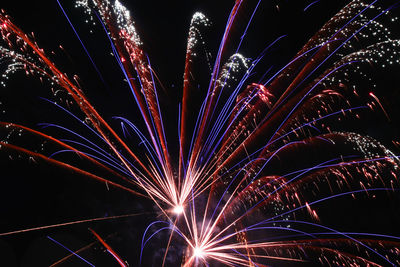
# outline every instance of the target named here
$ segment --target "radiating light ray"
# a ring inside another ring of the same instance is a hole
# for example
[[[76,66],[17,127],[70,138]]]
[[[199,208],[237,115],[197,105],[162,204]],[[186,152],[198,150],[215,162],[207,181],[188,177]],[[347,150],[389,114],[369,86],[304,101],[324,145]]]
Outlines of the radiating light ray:
[[[137,213],[135,214],[118,215],[116,216],[103,217],[88,219],[80,220],[69,222],[61,223],[50,225],[36,227],[25,229],[12,231],[4,233],[0,233],[0,236],[5,236],[23,233],[40,230],[62,227],[77,224],[102,221],[119,219],[123,218],[127,218],[139,216],[146,214],[147,213]]]
[[[319,0],[314,1],[312,2],[303,9],[304,13],[306,11],[311,7],[321,1]]]
[[[68,251],[73,254],[80,259],[89,265],[95,267],[95,265],[94,265],[76,253],[65,246],[59,242],[52,238],[48,236],[46,237],[55,243],[59,245]]]
[[[78,39],[80,43],[86,54],[91,62],[103,84],[105,84],[105,82],[103,76],[102,76],[100,71],[94,61],[86,47],[80,37],[77,31],[73,25],[64,9],[59,1],[60,0],[56,0],[61,10],[68,22],[75,35]]]
[[[95,241],[75,251],[69,255],[57,261],[49,266],[50,267],[59,266],[57,265],[61,264],[70,258],[74,256],[79,253],[84,251],[91,247],[97,243],[97,241]]]
[[[145,229],[141,241],[140,263],[144,262],[144,248],[157,236],[166,237],[161,265],[169,265],[168,256],[173,246],[184,252],[179,263],[183,266],[210,266],[215,262],[230,266],[268,266],[272,260],[286,262],[307,262],[309,251],[315,261],[322,263],[331,259],[336,265],[381,264],[395,264],[395,259],[400,253],[389,249],[390,235],[374,235],[383,239],[382,243],[365,240],[354,234],[322,225],[315,206],[340,197],[383,191],[398,191],[399,158],[375,140],[349,132],[345,124],[341,129],[339,121],[346,119],[360,119],[359,114],[373,111],[377,103],[387,115],[381,102],[372,91],[367,93],[376,101],[365,99],[365,89],[356,88],[358,73],[361,78],[363,63],[378,63],[375,57],[399,64],[393,57],[398,56],[400,43],[393,40],[380,21],[395,5],[385,8],[376,7],[378,0],[367,3],[361,0],[353,0],[318,32],[291,61],[264,81],[271,68],[258,77],[256,71],[269,49],[285,36],[278,37],[251,61],[238,52],[262,2],[256,2],[232,56],[224,65],[223,59],[228,58],[227,43],[233,35],[232,30],[238,21],[237,16],[245,6],[245,1],[236,1],[227,20],[208,83],[201,99],[194,96],[192,73],[195,58],[203,43],[201,29],[211,26],[209,20],[201,13],[194,14],[189,30],[183,79],[182,98],[174,112],[178,112],[177,138],[177,149],[171,149],[175,142],[170,142],[164,107],[160,106],[159,84],[167,91],[156,76],[128,10],[118,1],[112,3],[107,0],[77,0],[78,6],[85,7],[85,12],[97,18],[110,43],[111,50],[132,94],[145,127],[140,130],[136,123],[117,115],[124,138],[120,137],[85,97],[77,79],[71,80],[50,60],[34,41],[13,24],[5,14],[0,14],[1,30],[4,41],[11,49],[1,48],[1,55],[16,62],[10,62],[7,74],[20,69],[47,79],[69,94],[91,125],[85,123],[60,105],[56,105],[88,128],[100,140],[93,140],[73,130],[57,124],[42,124],[60,130],[58,134],[68,133],[72,138],[55,138],[33,130],[26,130],[62,147],[48,157],[20,146],[9,144],[13,131],[8,129],[6,141],[0,143],[4,148],[41,159],[135,194],[146,195],[158,210],[158,218]],[[129,187],[101,177],[51,157],[64,152],[73,152],[127,183]],[[123,267],[127,263],[95,232],[91,230],[94,236]],[[304,225],[334,234],[334,238],[324,238],[307,229]],[[130,130],[140,142],[137,151],[130,146],[128,137]],[[363,32],[375,30],[377,36],[363,44],[369,37]],[[352,46],[356,37],[361,40],[356,47]],[[198,106],[193,115],[187,112]],[[391,240],[393,247],[398,249],[398,244]],[[304,11],[318,2],[314,0]],[[206,62],[211,62],[206,51]],[[278,237],[269,236],[270,231]],[[291,237],[308,238],[300,240]],[[244,75],[238,68],[243,67]],[[175,150],[177,155],[169,155]]]
[[[114,257],[121,267],[127,267],[126,263],[122,260],[118,254],[106,243],[104,239],[103,239],[93,230],[89,228],[89,229],[92,233],[99,241],[101,243],[106,247],[108,252]]]

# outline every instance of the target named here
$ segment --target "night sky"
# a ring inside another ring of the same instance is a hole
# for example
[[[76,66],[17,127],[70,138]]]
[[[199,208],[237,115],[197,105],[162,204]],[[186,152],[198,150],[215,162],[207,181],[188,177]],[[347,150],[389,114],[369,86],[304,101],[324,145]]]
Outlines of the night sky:
[[[34,162],[15,153],[8,154],[0,151],[1,182],[0,187],[0,233],[90,218],[147,212],[155,210],[151,202],[91,180],[64,169],[40,161]],[[83,89],[88,98],[111,125],[118,127],[112,120],[112,116],[124,116],[134,121],[138,116],[138,111],[114,59],[110,54],[110,48],[106,37],[98,25],[93,27],[85,23],[86,17],[81,9],[74,8],[73,1],[62,1],[63,6],[101,72],[103,83],[94,69],[55,0],[35,1],[9,1],[0,5],[13,19],[14,23],[26,32],[34,32],[38,44],[48,53],[59,68],[71,75],[78,74]],[[181,88],[188,28],[192,14],[196,11],[203,11],[213,23],[211,30],[205,36],[207,49],[215,56],[233,0],[180,1],[143,1],[121,0],[131,12],[147,53],[165,89],[161,94],[161,104],[166,111],[165,117],[174,123],[166,125],[169,132],[176,128],[176,110]],[[116,251],[133,266],[137,266],[140,243],[144,227],[155,218],[155,214],[106,221],[81,224],[0,237],[0,266],[47,266],[68,255],[67,251],[48,239],[48,236],[75,250],[96,241],[87,228],[92,228],[108,240]],[[282,35],[287,35],[264,60],[259,68],[266,68],[273,65],[275,69],[287,62],[317,30],[348,1],[322,0],[303,12],[311,0],[270,0],[263,3],[256,15],[240,51],[243,55],[254,58],[271,42]],[[46,122],[57,123],[75,129],[76,123],[41,98],[54,99],[48,85],[42,85],[37,78],[27,77],[22,73],[16,73],[7,82],[7,87],[0,89],[0,117],[1,121],[14,122],[40,130],[38,123]],[[382,195],[380,200],[365,199],[348,204],[339,202],[335,205],[343,205],[343,218],[333,217],[326,211],[322,211],[328,221],[362,232],[372,231],[387,234],[400,235],[400,212],[399,197]],[[398,121],[394,119],[390,122],[379,120],[364,130],[393,149],[391,142],[399,132]],[[97,243],[80,255],[98,266],[118,266],[111,256],[104,252],[104,248]],[[76,257],[72,257],[59,266],[89,266]],[[235,28],[228,48],[234,48],[242,33],[243,28]],[[247,11],[240,14],[238,21],[245,23],[252,10],[251,2]],[[154,252],[149,249],[144,255],[151,258]],[[397,108],[389,107],[389,111],[396,115]],[[351,219],[345,219],[351,213]]]

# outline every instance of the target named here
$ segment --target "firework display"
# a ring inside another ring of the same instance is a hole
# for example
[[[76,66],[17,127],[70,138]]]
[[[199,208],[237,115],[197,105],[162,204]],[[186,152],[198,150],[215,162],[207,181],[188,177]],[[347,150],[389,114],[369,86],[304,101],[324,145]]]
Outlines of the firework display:
[[[266,59],[286,36],[280,36],[269,43],[252,59],[240,53],[248,30],[263,1],[236,0],[233,4],[218,48],[214,56],[205,49],[207,33],[212,26],[212,21],[200,12],[194,13],[189,27],[182,84],[178,88],[176,104],[167,103],[163,97],[167,90],[154,69],[135,24],[127,8],[120,1],[96,0],[76,0],[76,7],[85,13],[88,22],[104,34],[122,76],[123,84],[129,91],[136,115],[133,120],[123,116],[105,117],[78,77],[68,75],[39,44],[32,34],[25,34],[4,11],[0,14],[2,83],[6,91],[14,73],[22,72],[37,79],[50,88],[52,99],[42,98],[44,102],[63,116],[68,123],[42,123],[36,126],[22,125],[4,120],[0,122],[0,153],[8,156],[10,162],[19,156],[34,164],[56,167],[95,181],[122,194],[132,195],[137,209],[135,214],[115,214],[102,217],[50,224],[19,230],[2,231],[1,237],[10,237],[28,232],[102,221],[110,221],[133,217],[146,223],[135,225],[140,235],[129,241],[137,244],[133,263],[108,241],[113,238],[92,225],[88,231],[92,238],[92,244],[72,249],[56,238],[48,235],[48,240],[69,254],[53,264],[61,266],[73,258],[82,264],[102,267],[81,253],[100,246],[117,266],[400,266],[400,237],[378,229],[366,233],[357,221],[353,228],[343,224],[346,208],[353,212],[351,205],[366,203],[380,197],[395,205],[399,187],[400,162],[397,154],[398,143],[394,141],[388,146],[386,140],[378,141],[372,131],[374,119],[380,123],[395,121],[394,114],[387,109],[396,105],[394,74],[400,70],[400,40],[396,39],[397,18],[392,12],[397,2],[357,0],[350,1],[304,44],[298,53],[282,65],[264,68]],[[56,1],[102,81],[103,77],[70,20],[61,3]],[[309,1],[303,11],[311,9],[320,1]],[[388,222],[396,215],[386,214]]]

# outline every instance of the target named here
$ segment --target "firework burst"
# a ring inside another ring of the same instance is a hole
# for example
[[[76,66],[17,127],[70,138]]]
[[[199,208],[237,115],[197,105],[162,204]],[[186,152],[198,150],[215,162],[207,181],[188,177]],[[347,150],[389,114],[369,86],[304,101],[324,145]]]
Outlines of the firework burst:
[[[117,0],[112,3],[106,0],[77,0],[76,6],[83,9],[91,22],[103,30],[139,112],[136,122],[123,117],[114,117],[120,128],[115,127],[103,117],[86,96],[77,77],[69,78],[39,46],[32,36],[25,34],[3,11],[0,15],[0,27],[3,43],[0,52],[5,67],[3,78],[8,79],[10,74],[20,71],[50,83],[56,102],[46,100],[86,130],[86,135],[60,124],[41,124],[41,131],[7,121],[0,124],[4,138],[0,143],[3,153],[25,155],[33,162],[48,162],[134,195],[138,201],[151,201],[155,212],[146,214],[155,220],[141,230],[139,263],[143,265],[190,266],[242,266],[301,265],[375,266],[400,265],[400,238],[382,234],[357,232],[358,227],[349,229],[336,228],[328,212],[335,209],[331,203],[345,203],[351,199],[367,201],[383,194],[394,195],[398,191],[399,159],[393,152],[367,134],[372,118],[378,114],[389,121],[393,119],[386,109],[391,94],[381,89],[394,72],[399,70],[400,43],[390,31],[398,19],[390,12],[397,6],[381,1],[352,0],[321,28],[291,60],[279,67],[262,68],[266,59],[285,36],[278,37],[256,56],[250,59],[240,53],[247,32],[263,2],[235,1],[228,18],[215,58],[205,48],[205,36],[212,23],[203,13],[194,13],[190,24],[184,66],[182,91],[176,108],[163,107],[160,96],[162,85],[151,64],[129,11]],[[100,220],[114,220],[134,215],[124,215],[71,222],[3,233],[2,236]],[[94,237],[121,267],[128,264],[98,231],[90,230]],[[200,60],[210,68],[211,75],[202,87],[195,78]],[[232,50],[230,42],[235,38],[234,29],[243,29],[243,34]],[[51,241],[61,246],[86,263],[92,263],[49,236]],[[158,256],[148,259],[146,251],[156,247]],[[304,6],[304,12],[318,5],[316,1]],[[140,141],[140,146],[133,146],[130,136]],[[79,38],[60,2],[61,10]],[[46,149],[37,149],[36,144],[46,145]],[[172,114],[177,114],[176,119],[169,123]],[[82,42],[88,57],[94,62]],[[30,137],[28,143],[21,135]],[[77,157],[63,157],[66,153]]]

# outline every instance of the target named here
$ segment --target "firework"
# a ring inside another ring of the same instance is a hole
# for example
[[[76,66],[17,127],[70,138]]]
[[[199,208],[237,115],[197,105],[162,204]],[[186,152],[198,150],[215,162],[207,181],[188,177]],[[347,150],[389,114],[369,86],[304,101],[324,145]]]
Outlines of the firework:
[[[129,12],[118,0],[112,3],[106,0],[77,0],[76,6],[83,9],[91,22],[98,24],[108,38],[110,47],[140,114],[135,122],[123,117],[114,117],[121,127],[117,129],[101,115],[85,94],[77,77],[69,78],[38,45],[34,39],[16,26],[4,12],[0,14],[1,32],[4,42],[0,52],[5,65],[4,78],[20,70],[50,83],[57,101],[48,101],[87,131],[84,135],[61,124],[41,124],[41,131],[14,123],[0,122],[6,138],[0,143],[4,153],[26,155],[32,161],[46,162],[64,168],[134,195],[138,201],[150,201],[154,206],[155,220],[141,230],[139,263],[144,265],[189,266],[238,266],[309,265],[369,266],[400,265],[400,238],[379,233],[365,233],[334,227],[326,213],[333,207],[331,203],[343,203],[343,199],[373,199],[385,193],[391,195],[398,190],[399,161],[396,155],[379,142],[365,134],[372,114],[379,114],[388,120],[392,119],[381,98],[390,95],[381,91],[383,81],[399,68],[400,42],[390,30],[398,19],[390,13],[395,6],[377,1],[352,0],[320,29],[289,62],[276,69],[272,67],[256,74],[271,51],[285,36],[279,37],[252,59],[240,54],[242,43],[261,3],[234,2],[214,60],[204,48],[204,34],[212,25],[203,13],[194,13],[189,29],[181,95],[175,121],[169,122],[170,114],[160,102],[160,82],[144,50],[144,46]],[[82,220],[3,233],[2,236],[87,222],[143,215],[133,214]],[[211,74],[201,92],[196,89],[195,71],[200,57],[210,68]],[[122,256],[96,231],[89,229],[94,237],[121,266],[127,265]],[[244,31],[233,51],[229,49],[235,27]],[[56,239],[48,238],[88,264],[92,264]],[[150,247],[162,252],[152,260],[145,256]],[[239,25],[239,15],[251,10],[246,21]],[[304,13],[319,3],[315,0],[304,7]],[[129,142],[129,136],[134,136],[141,146],[135,146]],[[32,139],[28,142],[18,138],[22,133]],[[61,10],[79,38],[60,2]],[[47,146],[46,150],[33,147],[38,143]],[[69,152],[77,157],[62,157]],[[82,41],[86,53],[95,64]]]

